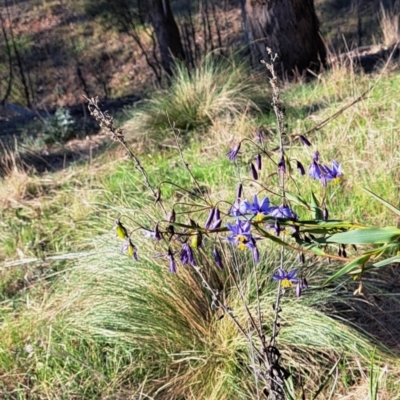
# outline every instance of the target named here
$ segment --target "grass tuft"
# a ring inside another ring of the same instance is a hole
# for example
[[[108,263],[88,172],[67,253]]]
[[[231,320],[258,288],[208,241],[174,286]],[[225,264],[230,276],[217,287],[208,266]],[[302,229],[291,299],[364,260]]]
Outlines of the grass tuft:
[[[158,260],[145,255],[160,252],[139,236],[134,241],[140,250],[140,262],[136,263],[119,254],[114,239],[107,235],[97,240],[96,255],[82,260],[76,267],[67,284],[68,290],[63,290],[50,306],[51,313],[57,310],[71,336],[131,349],[136,361],[132,371],[137,380],[144,383],[145,393],[162,398],[212,399],[254,399],[256,390],[247,341],[238,332],[235,326],[227,316],[219,320],[221,311],[209,309],[210,299],[192,269],[180,267],[177,275],[169,274],[166,267]],[[340,359],[350,385],[356,383],[368,369],[370,356],[376,344],[369,335],[341,320],[339,311],[354,307],[351,287],[341,294],[335,289],[324,291],[310,289],[300,301],[289,294],[283,301],[282,329],[277,341],[284,360],[295,376],[300,375],[307,380],[306,389],[315,390],[335,362]],[[278,256],[270,249],[265,249],[263,269],[260,274],[264,288],[260,297],[261,306],[267,336],[272,323],[276,285],[268,279],[277,264]],[[216,288],[220,287],[227,302],[242,325],[247,326],[247,319],[239,296],[226,272],[209,272]],[[248,259],[233,259],[228,250],[225,265],[236,265],[251,309],[256,314],[256,296],[252,272],[247,269]],[[312,281],[316,288],[327,274],[326,267],[320,267],[313,271]],[[378,346],[376,359],[382,359],[385,352],[384,346]],[[212,261],[203,257],[200,264],[212,269]],[[338,384],[340,390],[345,390],[344,384]],[[362,314],[362,306],[358,311]]]
[[[136,136],[143,135],[155,141],[164,140],[166,131],[170,131],[170,123],[174,123],[177,129],[186,132],[204,129],[211,125],[218,117],[226,115],[235,116],[251,110],[260,110],[269,107],[265,90],[261,90],[250,73],[249,68],[244,62],[238,62],[232,59],[223,59],[207,56],[196,69],[190,70],[182,64],[176,64],[175,72],[168,89],[154,93],[150,99],[144,102],[140,108],[134,112],[132,119],[125,126],[125,131]]]

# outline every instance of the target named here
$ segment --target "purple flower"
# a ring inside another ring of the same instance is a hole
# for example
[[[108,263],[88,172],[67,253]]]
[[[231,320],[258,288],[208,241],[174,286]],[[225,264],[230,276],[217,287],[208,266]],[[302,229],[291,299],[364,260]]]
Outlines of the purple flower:
[[[241,141],[239,144],[232,149],[227,153],[228,159],[232,161],[235,161],[239,152],[241,145]]]
[[[319,163],[319,154],[317,151],[314,155],[312,164],[309,166],[308,173],[311,178],[320,180],[323,186],[325,186],[327,181],[332,181],[338,184],[343,174],[341,170],[341,164],[334,160],[332,163],[332,169],[323,164]]]
[[[159,230],[158,224],[156,224],[154,231],[146,230],[144,232],[144,236],[147,238],[153,238],[159,241],[162,239],[162,235],[160,231]]]
[[[321,180],[325,179],[324,178],[326,173],[325,171],[325,167],[318,162],[318,153],[316,152],[314,156],[314,158],[311,165],[309,166],[308,170],[308,174],[311,178]]]
[[[216,221],[221,220],[220,211],[218,207],[215,208],[214,220]]]
[[[296,272],[297,274],[297,269],[287,272],[280,268],[279,267],[278,272],[278,273],[273,275],[272,278],[273,280],[277,280],[281,282],[281,286],[284,288],[292,287],[294,285],[292,284],[297,284],[299,280],[295,278]]]
[[[192,266],[196,266],[196,263],[193,252],[191,248],[187,243],[183,243],[182,246],[180,254],[180,260],[183,265],[185,265],[189,264]]]
[[[222,261],[221,256],[217,248],[214,248],[213,253],[214,259],[218,268],[223,269],[224,269],[224,267]]]
[[[219,209],[216,206],[214,216],[214,220],[211,226],[211,228],[212,230],[217,229],[221,227],[222,220],[221,218]]]
[[[127,252],[128,255],[132,257],[135,261],[138,261],[137,251],[137,247],[132,243],[130,238],[128,238],[123,244],[121,247],[120,252],[123,253]]]
[[[234,216],[238,216],[245,215],[246,211],[246,207],[244,203],[245,202],[241,202],[240,199],[236,199],[229,212],[229,215]]]
[[[338,183],[340,180],[343,174],[341,170],[341,163],[340,165],[336,160],[332,161],[332,168],[326,167],[328,166],[323,166],[325,173],[325,179],[329,181],[334,181],[332,182]]]
[[[239,249],[244,250],[248,248],[253,251],[253,256],[256,263],[259,259],[258,251],[256,251],[256,240],[252,236],[250,230],[251,225],[249,221],[245,221],[237,220],[235,225],[227,224],[228,229],[231,231],[232,235],[227,238],[227,240]]]
[[[325,207],[323,210],[323,220],[327,221],[329,218],[329,213],[327,208]]]
[[[294,220],[297,220],[298,218],[297,214],[287,206],[286,206],[282,204],[278,207],[273,207],[271,213],[270,212],[271,217],[278,218],[282,218]]]
[[[252,204],[246,200],[243,203],[246,208],[246,211],[248,211],[255,215],[255,221],[262,221],[266,215],[270,213],[270,211],[274,208],[270,207],[270,202],[268,197],[264,198],[261,203],[259,202],[258,197],[257,195],[254,195],[253,202],[253,204]]]

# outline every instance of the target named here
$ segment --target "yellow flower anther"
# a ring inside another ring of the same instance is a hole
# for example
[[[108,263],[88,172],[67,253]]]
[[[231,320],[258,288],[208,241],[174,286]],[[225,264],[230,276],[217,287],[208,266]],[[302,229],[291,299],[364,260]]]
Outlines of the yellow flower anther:
[[[237,247],[238,247],[238,249],[243,251],[247,249],[247,248],[245,244],[241,242],[242,243],[239,243]]]
[[[254,220],[257,222],[261,222],[264,218],[266,216],[262,213],[259,213],[255,216]]]
[[[289,288],[293,286],[293,283],[288,279],[283,279],[281,282],[281,286],[284,288]]]
[[[243,235],[237,235],[236,238],[237,241],[241,243],[243,243],[247,241],[247,238]]]

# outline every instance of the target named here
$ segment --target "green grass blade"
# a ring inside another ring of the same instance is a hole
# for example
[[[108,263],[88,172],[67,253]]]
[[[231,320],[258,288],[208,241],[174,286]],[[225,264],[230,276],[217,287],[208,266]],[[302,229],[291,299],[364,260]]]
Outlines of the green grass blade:
[[[371,191],[365,188],[362,189],[365,191],[374,198],[380,202],[392,211],[397,215],[400,216],[400,209],[397,208],[393,205],[383,199]]]
[[[396,227],[386,227],[384,228],[374,228],[354,230],[347,232],[335,234],[327,238],[327,242],[345,244],[368,244],[387,243],[392,242],[396,240],[400,237],[400,230]]]
[[[348,273],[350,272],[357,267],[363,265],[368,261],[371,256],[372,255],[364,255],[362,256],[357,258],[353,260],[349,263],[347,264],[333,275],[325,281],[323,285],[325,285]]]

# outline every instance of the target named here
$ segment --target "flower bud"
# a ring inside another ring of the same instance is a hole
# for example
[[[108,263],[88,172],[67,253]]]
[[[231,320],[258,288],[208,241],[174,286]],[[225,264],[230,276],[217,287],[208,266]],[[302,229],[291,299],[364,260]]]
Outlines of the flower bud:
[[[298,161],[296,161],[296,166],[299,172],[302,176],[305,175],[305,170],[303,165]]]
[[[232,161],[235,161],[239,152],[241,145],[241,141],[240,143],[227,153],[228,159]]]
[[[304,136],[302,135],[300,135],[298,136],[301,142],[305,145],[310,147],[311,145],[311,144],[308,139]]]
[[[260,154],[257,154],[256,157],[256,163],[258,171],[261,171],[262,167],[262,159]]]
[[[239,199],[240,199],[242,195],[243,187],[242,183],[240,183],[237,188],[237,194],[236,198]]]
[[[252,177],[254,180],[258,180],[258,175],[256,170],[253,164],[254,163],[250,163],[250,170]]]
[[[329,218],[329,213],[327,208],[325,207],[324,206],[323,213],[323,220],[327,221]]]
[[[279,161],[278,166],[278,170],[279,170],[284,173],[286,173],[286,164],[284,156],[282,156]]]
[[[205,229],[207,230],[209,229],[212,222],[214,218],[215,210],[216,209],[212,208],[209,213],[208,217],[205,224]]]
[[[213,253],[214,259],[218,268],[223,269],[225,269],[224,268],[220,254],[217,249],[218,248],[214,248]]]

